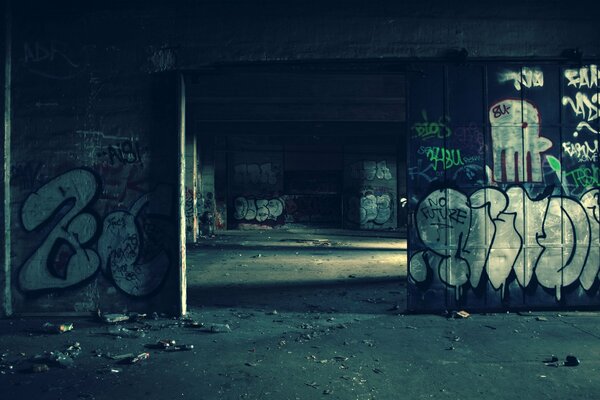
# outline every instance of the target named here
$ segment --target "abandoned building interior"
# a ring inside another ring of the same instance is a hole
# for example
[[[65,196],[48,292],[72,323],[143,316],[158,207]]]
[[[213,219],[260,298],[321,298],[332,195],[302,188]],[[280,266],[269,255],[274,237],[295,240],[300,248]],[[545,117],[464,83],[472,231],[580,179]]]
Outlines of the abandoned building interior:
[[[591,398],[599,389],[600,353],[597,310],[600,306],[600,112],[600,6],[586,0],[577,6],[563,1],[462,2],[385,0],[259,1],[226,0],[47,2],[5,0],[2,4],[3,155],[0,272],[0,393],[16,393],[15,398],[82,399],[127,398],[278,399],[397,399],[401,387],[408,398],[509,398],[511,387],[532,398]]]

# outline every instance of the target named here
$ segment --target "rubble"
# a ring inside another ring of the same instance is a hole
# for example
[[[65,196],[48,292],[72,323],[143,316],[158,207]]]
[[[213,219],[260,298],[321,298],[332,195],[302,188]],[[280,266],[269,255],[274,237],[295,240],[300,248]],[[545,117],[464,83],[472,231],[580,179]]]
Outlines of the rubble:
[[[63,333],[71,331],[74,327],[73,323],[54,324],[49,322],[47,322],[42,325],[42,331],[48,333]]]

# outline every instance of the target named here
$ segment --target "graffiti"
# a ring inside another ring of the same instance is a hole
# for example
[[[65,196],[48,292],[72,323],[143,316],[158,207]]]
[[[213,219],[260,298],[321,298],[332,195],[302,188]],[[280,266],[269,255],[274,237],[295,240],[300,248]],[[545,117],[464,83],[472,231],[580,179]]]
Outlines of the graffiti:
[[[280,198],[268,199],[248,199],[244,197],[237,197],[234,201],[234,206],[235,212],[233,217],[237,220],[242,220],[251,221],[255,220],[259,222],[263,222],[267,220],[275,220],[282,215],[285,207],[283,202]]]
[[[23,204],[20,214],[22,225],[27,232],[47,232],[47,236],[20,268],[18,275],[19,288],[24,292],[30,292],[68,288],[90,279],[101,269],[119,289],[132,296],[148,295],[155,290],[165,278],[170,261],[164,249],[164,243],[168,243],[164,235],[168,228],[163,226],[154,233],[147,233],[154,220],[168,217],[162,210],[170,210],[170,190],[165,186],[160,186],[154,191],[146,194],[136,201],[129,210],[110,212],[100,224],[98,217],[90,209],[100,193],[100,183],[95,174],[88,170],[79,168],[63,173],[43,185],[28,196]],[[163,235],[159,241],[152,239],[158,235]],[[92,247],[97,243],[97,251]]]
[[[568,81],[568,86],[573,86],[578,89],[585,88],[593,88],[598,87],[598,82],[600,79],[600,70],[597,65],[591,65],[587,66],[583,66],[578,69],[566,69],[563,74]]]
[[[589,122],[598,119],[599,115],[600,98],[598,93],[593,94],[591,98],[586,94],[579,92],[575,94],[575,100],[571,97],[567,96],[563,96],[562,101],[563,106],[569,105],[574,114]]]
[[[372,191],[368,190],[363,192],[360,197],[350,197],[348,204],[347,218],[353,223],[358,224],[362,227],[366,227],[369,222],[377,225],[382,225],[389,221],[392,215],[393,205],[392,196],[386,193],[379,195],[374,194]]]
[[[490,107],[489,116],[491,127],[492,145],[493,149],[494,179],[499,182],[540,182],[542,178],[542,161],[541,154],[551,148],[552,142],[547,138],[540,136],[540,116],[536,107],[531,103],[525,100],[513,99],[505,99],[494,104]]]
[[[563,150],[568,156],[576,159],[580,162],[592,162],[597,161],[598,157],[598,140],[593,140],[593,146],[587,141],[580,143],[563,142],[562,144]]]
[[[127,139],[118,144],[108,145],[104,151],[104,149],[97,154],[98,157],[103,158],[107,158],[112,166],[116,163],[125,164],[143,164],[142,155],[139,144],[137,140],[131,140]]]
[[[451,136],[452,132],[450,128],[446,125],[450,120],[447,118],[441,117],[436,121],[429,122],[426,111],[422,109],[422,114],[423,122],[414,123],[411,128],[412,131],[414,131],[413,137],[418,138],[422,140],[426,140],[434,138],[441,139]]]
[[[162,210],[170,210],[170,189],[166,186],[162,185],[152,192],[144,195],[139,199],[126,211],[120,210],[112,212],[104,218],[102,233],[98,241],[98,251],[102,260],[102,268],[104,273],[112,278],[115,285],[125,293],[132,296],[145,296],[151,294],[161,285],[165,278],[170,264],[170,258],[163,245],[167,241],[163,238],[164,227],[160,226],[160,220],[169,218],[169,213]]]
[[[279,165],[270,163],[265,163],[263,164],[240,164],[234,166],[234,182],[239,185],[248,184],[260,184],[275,185],[278,180],[278,176],[280,169]]]
[[[510,106],[505,103],[504,104],[500,104],[495,106],[490,107],[492,113],[494,118],[498,118],[504,115],[507,115],[511,113],[509,112],[512,106]]]
[[[468,196],[454,189],[445,189],[433,191],[419,203],[415,214],[417,233],[426,249],[413,254],[410,260],[409,276],[415,283],[425,283],[432,272],[437,272],[440,280],[454,289],[457,301],[462,297],[466,288],[479,286],[484,270],[492,287],[504,297],[508,280],[515,279],[523,289],[536,282],[543,287],[554,292],[556,300],[560,302],[563,289],[578,282],[586,290],[590,290],[596,280],[600,267],[598,255],[600,240],[600,189],[592,189],[581,195],[579,199],[551,195],[533,200],[522,187],[512,187],[504,192],[496,188],[488,187],[476,191]]]
[[[373,161],[364,161],[352,164],[350,167],[350,176],[354,179],[360,179],[370,181],[377,179],[382,180],[392,180],[392,174],[390,170],[387,166],[387,162],[384,160],[379,162]]]
[[[580,187],[587,188],[595,186],[600,186],[600,170],[597,166],[591,165],[588,167],[580,167],[570,171],[564,171],[565,177],[570,178],[575,186],[576,187]]]
[[[185,211],[186,231],[188,240],[193,236],[195,221],[194,223],[195,215],[195,204],[194,193],[191,188],[186,188],[185,193]]]
[[[57,214],[61,217],[31,257],[26,260],[19,271],[18,282],[20,289],[24,291],[32,291],[51,288],[63,288],[75,285],[93,276],[101,263],[97,252],[87,246],[96,233],[98,223],[95,216],[83,210],[94,200],[98,186],[94,173],[83,169],[76,169],[61,175],[50,181],[28,196],[23,205],[20,213],[22,225],[27,232],[32,232]]]
[[[69,79],[74,77],[81,72],[81,62],[77,62],[72,55],[68,45],[62,42],[54,40],[48,41],[24,42],[23,64],[29,71],[36,74],[47,78],[60,80]]]
[[[498,79],[500,83],[512,81],[516,90],[521,91],[522,87],[528,88],[537,87],[544,87],[544,75],[542,70],[535,68],[524,67],[519,71],[505,71],[498,74]]]
[[[461,155],[460,150],[456,149],[448,149],[440,147],[427,147],[421,146],[418,151],[418,154],[424,154],[427,158],[432,163],[434,171],[438,171],[438,168],[442,170],[446,170],[456,166],[464,165]]]

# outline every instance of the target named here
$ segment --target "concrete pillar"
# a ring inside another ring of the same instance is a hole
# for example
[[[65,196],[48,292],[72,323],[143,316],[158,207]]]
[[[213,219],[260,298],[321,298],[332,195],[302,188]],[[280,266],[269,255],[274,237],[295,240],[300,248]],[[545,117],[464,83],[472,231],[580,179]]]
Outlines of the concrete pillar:
[[[6,0],[6,7],[2,10],[5,24],[3,47],[5,58],[2,77],[4,91],[3,96],[4,123],[1,148],[2,154],[2,188],[0,198],[2,206],[0,216],[0,228],[3,233],[0,240],[1,249],[0,254],[0,317],[10,316],[12,312],[11,271],[11,213],[10,200],[11,196],[10,187],[11,155],[10,151],[11,147],[11,124],[12,118],[11,95],[12,45],[11,34],[11,17],[10,0]]]
[[[197,151],[196,134],[186,134],[185,153],[185,195],[186,239],[187,243],[193,243],[197,242],[199,234],[198,213],[197,207],[198,201],[198,189],[197,184],[198,180],[197,173]]]
[[[215,198],[215,169],[214,146],[214,141],[212,137],[202,137],[200,141],[200,200],[199,213],[200,231],[202,236],[210,236],[214,234],[215,230],[216,205]]]

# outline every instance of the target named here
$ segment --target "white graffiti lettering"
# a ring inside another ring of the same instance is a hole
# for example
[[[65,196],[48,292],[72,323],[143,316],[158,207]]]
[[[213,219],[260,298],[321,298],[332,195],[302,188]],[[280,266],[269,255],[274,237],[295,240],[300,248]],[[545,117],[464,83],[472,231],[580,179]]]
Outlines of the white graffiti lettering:
[[[505,71],[498,74],[498,79],[500,83],[512,81],[516,90],[521,91],[523,86],[527,88],[538,87],[544,87],[544,75],[542,70],[535,68],[524,67],[519,71]]]
[[[276,220],[283,214],[285,207],[284,203],[280,198],[268,199],[256,199],[241,197],[237,197],[234,201],[234,206],[235,210],[234,217],[237,220],[241,220],[263,222],[267,220]]]
[[[428,276],[437,269],[441,281],[456,290],[456,300],[460,299],[468,284],[473,288],[479,285],[484,269],[492,287],[503,297],[512,271],[515,278],[523,288],[531,285],[535,275],[537,284],[554,292],[557,301],[561,300],[563,289],[578,282],[586,290],[590,290],[599,276],[600,224],[599,205],[600,189],[591,189],[577,199],[567,197],[551,196],[533,200],[522,187],[512,187],[505,192],[497,188],[489,187],[478,190],[468,197],[455,189],[443,189],[432,192],[420,202],[416,211],[416,227],[420,239],[427,249],[413,254],[410,261],[409,276],[416,283],[425,282]]]
[[[587,141],[580,143],[564,142],[562,143],[563,151],[570,157],[574,158],[580,162],[592,162],[597,161],[598,157],[598,140],[593,140],[592,144]]]
[[[588,66],[584,66],[578,69],[566,69],[563,74],[568,81],[568,86],[573,86],[579,89],[584,88],[591,88],[598,87],[598,82],[600,78],[600,70],[597,66],[592,64]]]

